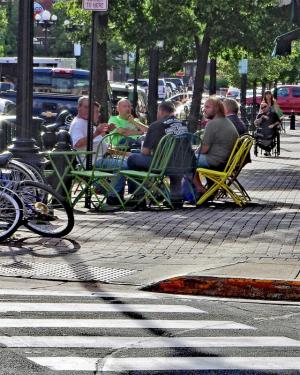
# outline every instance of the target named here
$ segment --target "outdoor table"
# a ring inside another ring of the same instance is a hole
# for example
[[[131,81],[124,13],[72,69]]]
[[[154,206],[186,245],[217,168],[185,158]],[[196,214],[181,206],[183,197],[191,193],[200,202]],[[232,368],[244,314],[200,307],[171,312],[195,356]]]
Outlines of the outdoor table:
[[[58,183],[55,189],[57,192],[61,187],[66,195],[66,199],[69,204],[72,205],[72,191],[69,191],[65,183],[65,179],[68,177],[73,177],[71,172],[78,169],[78,165],[83,169],[85,169],[85,157],[90,154],[94,154],[96,152],[81,150],[82,151],[74,150],[68,151],[54,151],[42,152],[47,157],[50,162],[52,168],[58,180]],[[64,168],[62,172],[59,169],[57,165],[57,157],[63,157],[65,164]],[[74,162],[77,161],[77,163]]]

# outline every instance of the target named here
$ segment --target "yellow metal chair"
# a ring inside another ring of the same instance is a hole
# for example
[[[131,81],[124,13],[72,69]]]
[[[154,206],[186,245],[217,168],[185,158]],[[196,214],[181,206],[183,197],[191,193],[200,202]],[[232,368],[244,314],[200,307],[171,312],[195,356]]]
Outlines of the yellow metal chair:
[[[196,172],[199,176],[204,178],[212,183],[206,192],[201,196],[196,205],[200,205],[203,203],[216,192],[221,191],[224,196],[224,192],[228,197],[229,195],[238,206],[243,206],[251,199],[244,188],[237,179],[238,175],[245,163],[245,160],[253,144],[253,137],[246,135],[237,139],[231,153],[226,165],[223,171],[217,171],[204,168],[197,168]]]

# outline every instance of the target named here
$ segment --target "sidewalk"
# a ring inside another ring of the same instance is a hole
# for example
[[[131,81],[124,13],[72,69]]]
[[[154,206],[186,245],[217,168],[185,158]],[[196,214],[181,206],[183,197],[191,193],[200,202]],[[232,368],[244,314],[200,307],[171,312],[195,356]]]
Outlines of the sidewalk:
[[[19,230],[15,238],[7,244],[0,245],[0,276],[16,276],[42,279],[65,280],[94,280],[119,284],[145,285],[168,278],[181,275],[189,275],[261,278],[300,280],[300,241],[299,237],[300,219],[300,123],[295,131],[287,129],[281,138],[281,154],[278,159],[263,156],[253,157],[253,162],[244,169],[241,175],[241,180],[253,202],[243,209],[231,204],[218,204],[214,207],[189,207],[179,210],[97,213],[76,212],[77,223],[73,231],[66,239],[58,240],[44,239],[25,230]]]

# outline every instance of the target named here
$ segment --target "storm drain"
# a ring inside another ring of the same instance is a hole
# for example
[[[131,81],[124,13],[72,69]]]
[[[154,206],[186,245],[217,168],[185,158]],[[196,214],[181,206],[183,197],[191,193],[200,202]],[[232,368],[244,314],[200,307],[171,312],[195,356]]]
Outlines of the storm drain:
[[[63,264],[39,263],[27,262],[23,261],[18,263],[1,263],[0,268],[0,275],[2,276],[21,277],[37,279],[65,280],[68,281],[91,281],[110,282],[119,278],[130,275],[136,272],[136,270],[132,270],[117,268],[96,267],[80,264],[69,265]]]

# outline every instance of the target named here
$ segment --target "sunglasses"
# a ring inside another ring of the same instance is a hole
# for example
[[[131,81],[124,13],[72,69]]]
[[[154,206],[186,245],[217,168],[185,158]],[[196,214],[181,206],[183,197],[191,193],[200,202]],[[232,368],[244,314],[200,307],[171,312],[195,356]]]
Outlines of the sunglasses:
[[[262,106],[261,109],[263,109],[267,108],[267,106]]]

